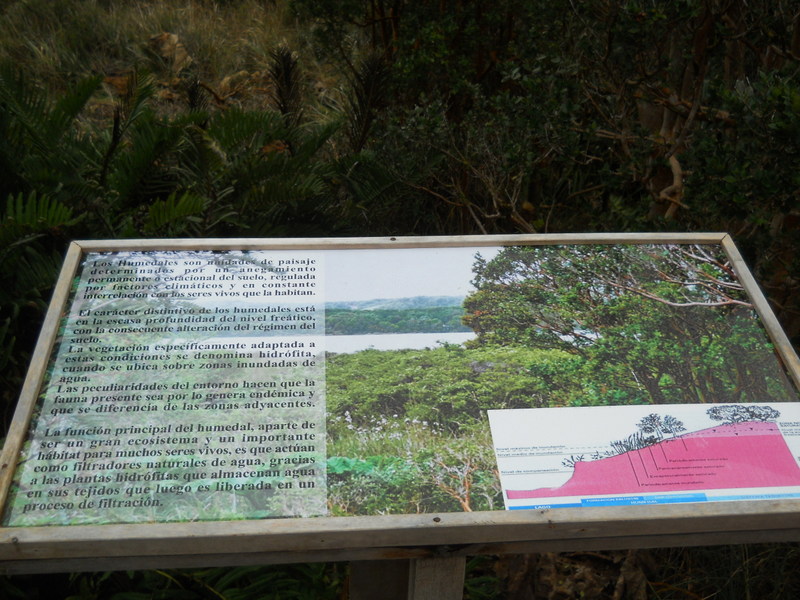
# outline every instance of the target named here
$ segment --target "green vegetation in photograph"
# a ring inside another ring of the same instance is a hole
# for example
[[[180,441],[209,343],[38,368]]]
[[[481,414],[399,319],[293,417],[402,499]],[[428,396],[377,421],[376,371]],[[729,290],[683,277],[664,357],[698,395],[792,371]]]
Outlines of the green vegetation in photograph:
[[[581,394],[580,376],[562,365],[570,357],[561,351],[503,347],[464,348],[457,345],[447,344],[433,349],[383,351],[367,350],[351,354],[329,355],[326,366],[328,415],[328,495],[331,514],[372,514],[447,511],[497,510],[503,507],[486,410],[500,408],[523,408],[564,405]],[[547,380],[536,373],[545,370],[558,375]]]
[[[708,409],[713,419],[730,420],[734,414],[762,414],[738,402],[797,401],[797,394],[776,358],[754,310],[726,258],[715,248],[697,245],[578,245],[570,246],[509,246],[488,261],[478,255],[474,266],[476,291],[466,297],[464,322],[473,327],[478,338],[463,345],[447,344],[423,350],[364,351],[329,355],[327,367],[329,504],[334,515],[500,508],[497,474],[485,414],[491,409],[628,404],[727,403],[729,410]],[[644,447],[684,427],[669,414],[664,420],[646,418],[630,438],[610,442],[611,450],[595,459]]]
[[[521,346],[562,350],[583,364],[583,385],[599,394],[585,396],[586,404],[677,403],[797,401],[797,393],[775,356],[770,343],[727,259],[708,247],[667,245],[508,247],[490,261],[478,260],[475,282],[477,291],[465,300],[466,322],[476,330],[478,344]]]
[[[372,417],[395,415],[429,422],[449,431],[458,432],[464,424],[482,419],[488,409],[567,406],[578,400],[585,388],[579,364],[563,351],[526,348],[488,346],[469,350],[451,343],[433,349],[384,351],[366,350],[352,354],[329,355],[326,366],[328,414],[337,417],[350,416],[356,425],[366,425]],[[332,443],[336,443],[335,433],[328,431],[333,438]]]

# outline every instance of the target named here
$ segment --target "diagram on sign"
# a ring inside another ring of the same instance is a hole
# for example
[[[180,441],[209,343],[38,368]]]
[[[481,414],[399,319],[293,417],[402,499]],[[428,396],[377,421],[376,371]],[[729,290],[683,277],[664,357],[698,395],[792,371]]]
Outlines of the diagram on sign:
[[[632,406],[495,410],[488,412],[506,508],[513,509],[579,506],[653,504],[800,497],[800,406],[796,403],[756,404]]]

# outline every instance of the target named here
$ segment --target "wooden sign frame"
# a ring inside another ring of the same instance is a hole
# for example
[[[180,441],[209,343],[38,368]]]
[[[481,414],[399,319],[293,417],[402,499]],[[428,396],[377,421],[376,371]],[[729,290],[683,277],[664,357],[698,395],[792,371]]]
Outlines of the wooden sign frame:
[[[414,559],[421,574],[428,559],[448,559],[476,554],[657,547],[800,540],[800,500],[758,500],[754,501],[654,506],[605,507],[429,514],[164,523],[14,527],[0,527],[0,570],[6,574],[69,571],[241,565],[327,561],[358,561]],[[466,246],[601,244],[721,244],[753,303],[790,378],[800,388],[800,361],[729,236],[721,233],[689,234],[595,234],[329,239],[258,239],[77,241],[70,245],[0,460],[0,506],[5,504],[67,303],[72,282],[86,252],[197,250],[316,250],[402,248],[433,248]]]

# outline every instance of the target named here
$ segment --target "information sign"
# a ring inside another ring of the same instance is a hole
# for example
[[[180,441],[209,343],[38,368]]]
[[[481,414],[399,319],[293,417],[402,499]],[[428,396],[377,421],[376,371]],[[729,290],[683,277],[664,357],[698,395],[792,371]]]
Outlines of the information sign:
[[[105,556],[110,568],[173,564],[230,564],[294,560],[428,555],[427,545],[469,545],[462,552],[579,547],[628,547],[679,542],[759,539],[792,537],[800,503],[798,360],[727,235],[664,234],[314,240],[143,240],[72,244],[2,456],[0,558],[10,571],[73,568]]]

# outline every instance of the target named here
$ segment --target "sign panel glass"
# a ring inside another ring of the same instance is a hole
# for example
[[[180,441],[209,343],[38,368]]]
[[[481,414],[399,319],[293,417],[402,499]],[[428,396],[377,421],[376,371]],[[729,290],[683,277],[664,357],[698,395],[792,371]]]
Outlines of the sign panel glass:
[[[786,443],[786,474],[798,454],[791,441],[798,395],[780,363],[748,297],[720,246],[688,244],[581,245],[552,246],[373,248],[306,250],[88,252],[82,257],[4,513],[5,526],[132,523],[497,510],[550,503],[537,490],[564,486],[564,476],[601,458],[650,416],[661,422],[647,449],[663,451],[704,440],[710,405],[769,407],[777,416],[752,420],[761,434]],[[644,496],[642,489],[588,491],[558,495],[560,504],[580,504],[585,497]],[[700,488],[683,489],[677,483],[667,490],[673,501],[696,501]],[[794,480],[729,485],[723,489],[794,487]],[[604,422],[632,430],[596,437]],[[672,418],[686,429],[663,425]]]

